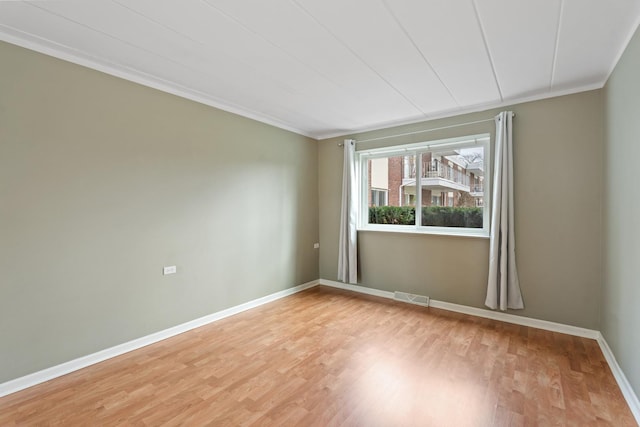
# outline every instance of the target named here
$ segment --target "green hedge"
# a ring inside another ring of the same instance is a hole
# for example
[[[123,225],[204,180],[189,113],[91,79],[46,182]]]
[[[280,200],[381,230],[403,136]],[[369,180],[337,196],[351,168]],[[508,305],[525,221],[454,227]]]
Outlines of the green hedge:
[[[422,208],[422,225],[430,226],[453,227],[482,228],[483,224],[483,219],[482,208],[476,207],[451,207],[431,206]],[[410,206],[380,206],[380,207],[369,207],[369,224],[377,224],[415,225],[415,208]]]
[[[386,224],[409,225],[415,225],[415,208],[410,206],[381,206],[377,207],[369,207],[369,224]]]

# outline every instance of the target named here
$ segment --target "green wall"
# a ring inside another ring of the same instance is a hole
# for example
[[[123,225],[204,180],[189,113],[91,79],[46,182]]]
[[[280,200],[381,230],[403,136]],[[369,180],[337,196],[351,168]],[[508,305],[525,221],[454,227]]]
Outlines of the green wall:
[[[601,267],[602,92],[598,90],[510,106],[499,109],[349,136],[357,140],[446,126],[490,118],[502,110],[513,110],[516,114],[514,121],[515,202],[517,259],[525,309],[511,312],[514,314],[588,328],[598,329]],[[360,231],[359,235],[360,285],[390,291],[402,291],[429,296],[433,299],[476,307],[484,307],[488,266],[489,239],[446,236]],[[321,238],[320,275],[322,279],[337,280],[337,248],[343,151],[336,143],[344,138],[332,138],[320,142],[319,154],[320,194],[320,234]],[[492,121],[390,140],[386,144],[398,144],[488,132],[493,134],[495,126]],[[385,144],[379,141],[357,145],[359,150]]]
[[[318,238],[317,141],[8,44],[0,43],[0,272],[0,383],[242,303],[318,278],[318,250],[312,248]],[[178,274],[163,277],[162,266],[177,265]]]
[[[640,395],[640,278],[639,274],[640,258],[640,181],[637,170],[640,160],[640,52],[640,32],[637,31],[611,76],[605,87],[604,187],[603,222],[604,249],[601,330],[636,394]]]

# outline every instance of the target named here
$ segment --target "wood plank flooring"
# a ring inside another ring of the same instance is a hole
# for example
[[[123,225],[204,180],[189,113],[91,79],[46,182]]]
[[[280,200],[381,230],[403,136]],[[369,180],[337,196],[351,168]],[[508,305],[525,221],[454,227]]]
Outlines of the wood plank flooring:
[[[0,426],[60,425],[65,426],[88,425],[339,426],[637,426],[595,341],[429,308],[425,308],[319,286],[0,399]]]

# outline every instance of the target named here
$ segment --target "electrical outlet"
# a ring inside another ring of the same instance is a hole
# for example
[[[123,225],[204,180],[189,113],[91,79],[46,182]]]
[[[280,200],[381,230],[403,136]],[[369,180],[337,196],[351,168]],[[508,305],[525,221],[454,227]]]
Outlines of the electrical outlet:
[[[319,243],[314,243],[313,247],[315,248],[313,249],[317,249],[321,246],[320,245]]]
[[[163,269],[163,275],[175,274],[177,271],[177,267],[175,266],[165,266]]]

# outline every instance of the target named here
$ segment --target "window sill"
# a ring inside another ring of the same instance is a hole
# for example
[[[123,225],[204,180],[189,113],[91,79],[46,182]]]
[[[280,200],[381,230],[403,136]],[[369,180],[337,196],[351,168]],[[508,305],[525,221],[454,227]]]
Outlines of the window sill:
[[[439,228],[433,229],[417,229],[412,226],[391,225],[375,226],[370,225],[365,227],[358,227],[356,231],[371,232],[384,232],[408,234],[445,236],[474,238],[489,239],[490,237],[487,231],[481,230],[475,232],[468,229],[461,230],[457,229],[452,230]]]

